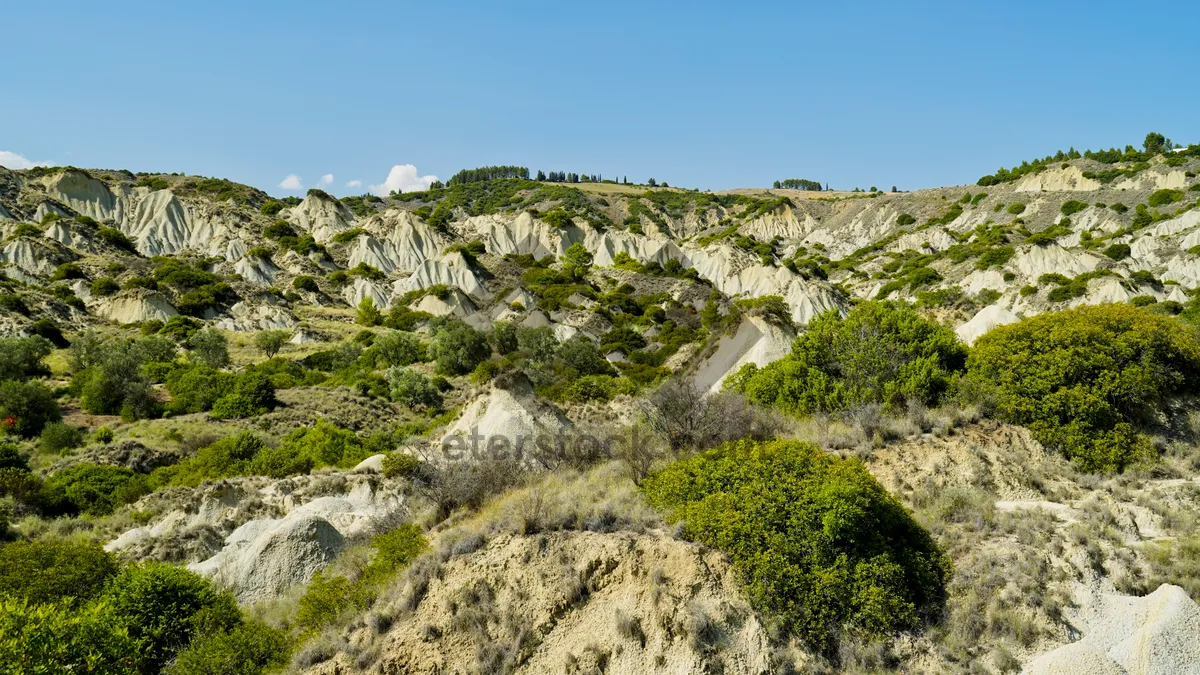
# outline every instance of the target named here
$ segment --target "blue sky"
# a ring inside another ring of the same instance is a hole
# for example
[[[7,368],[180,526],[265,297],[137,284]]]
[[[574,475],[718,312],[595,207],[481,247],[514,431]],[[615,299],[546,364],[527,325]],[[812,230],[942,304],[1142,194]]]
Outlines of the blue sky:
[[[1200,19],[1200,3],[1168,2],[709,2],[493,3],[237,2],[178,3],[1,2],[7,61],[0,77],[0,150],[33,161],[226,177],[282,195],[281,181],[294,174],[306,189],[331,173],[330,192],[356,194],[382,183],[394,165],[414,165],[413,176],[448,176],[461,168],[501,163],[662,181],[704,189],[767,186],[774,180],[802,176],[843,188],[898,185],[902,190],[972,182],[981,174],[1059,149],[1138,144],[1148,130],[1158,130],[1178,142],[1200,142],[1200,42],[1190,36]]]

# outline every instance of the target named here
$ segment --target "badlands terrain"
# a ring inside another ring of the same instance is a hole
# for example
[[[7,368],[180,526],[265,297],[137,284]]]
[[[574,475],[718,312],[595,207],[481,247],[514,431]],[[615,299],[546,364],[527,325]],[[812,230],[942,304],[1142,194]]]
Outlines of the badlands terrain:
[[[1200,145],[1177,151],[1148,137],[1145,150],[1062,153],[954,187],[890,193],[750,189],[719,193],[607,183],[550,183],[514,178],[461,182],[423,192],[380,196],[279,198],[223,179],[62,166],[0,173],[0,505],[0,651],[12,672],[263,673],[771,673],[775,672],[1200,673],[1200,409],[1200,304]]]

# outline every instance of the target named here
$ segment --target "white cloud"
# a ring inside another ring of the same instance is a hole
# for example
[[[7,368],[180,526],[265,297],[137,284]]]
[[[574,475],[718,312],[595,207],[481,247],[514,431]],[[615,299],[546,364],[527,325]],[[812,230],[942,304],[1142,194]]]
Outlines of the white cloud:
[[[15,170],[28,169],[37,166],[48,166],[52,164],[42,161],[38,162],[32,161],[19,154],[8,151],[0,151],[0,166]]]
[[[362,181],[357,179],[347,181],[346,186],[348,188],[360,188],[362,185]]]
[[[332,184],[334,180],[334,175],[330,173],[324,175],[320,178],[318,182],[318,186],[322,187],[326,187]]]
[[[385,197],[392,192],[410,192],[427,190],[432,183],[438,179],[435,175],[419,176],[417,168],[411,164],[394,165],[383,183],[369,186],[371,191],[380,196]]]
[[[279,187],[286,190],[291,190],[293,191],[303,189],[301,178],[294,174],[289,174],[284,180],[280,182]]]

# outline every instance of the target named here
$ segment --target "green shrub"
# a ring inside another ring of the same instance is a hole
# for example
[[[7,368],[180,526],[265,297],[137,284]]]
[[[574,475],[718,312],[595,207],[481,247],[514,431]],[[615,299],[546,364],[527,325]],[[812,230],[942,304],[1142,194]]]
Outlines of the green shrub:
[[[776,406],[788,412],[802,414],[818,411],[837,411],[861,404],[878,403],[894,407],[912,399],[934,405],[944,396],[954,374],[964,369],[967,350],[951,330],[923,318],[908,306],[891,302],[867,302],[855,306],[844,319],[835,309],[819,315],[795,341],[790,354],[761,368],[749,363],[727,380],[726,386],[742,393],[753,402]]]
[[[50,277],[50,281],[55,281],[77,279],[83,279],[87,277],[77,263],[69,262],[58,266]]]
[[[101,297],[112,295],[120,290],[119,284],[114,279],[107,277],[101,277],[92,282],[90,289],[92,296]]]
[[[261,205],[259,210],[261,214],[271,217],[276,215],[286,207],[280,201],[273,200],[268,200]]]
[[[276,220],[273,224],[265,228],[263,232],[263,236],[270,239],[281,240],[285,238],[296,239],[299,235],[286,220]]]
[[[1007,213],[1014,215],[1018,215],[1023,213],[1026,209],[1026,205],[1022,203],[1018,202],[1012,204],[1007,207]]]
[[[78,611],[61,605],[32,605],[23,600],[4,598],[0,600],[0,660],[6,673],[45,673],[94,673],[108,675],[133,675],[138,672],[134,666],[137,644],[132,641],[123,627],[115,626],[110,609],[107,605],[90,605]]]
[[[1161,207],[1181,201],[1187,196],[1183,191],[1171,189],[1160,189],[1150,194],[1147,201],[1148,205],[1153,208]]]
[[[24,315],[27,315],[31,312],[19,294],[0,294],[0,307],[7,309],[12,312]]]
[[[15,444],[2,439],[0,439],[0,470],[7,469],[15,469],[21,471],[28,472],[30,469],[27,456],[21,452]]]
[[[250,621],[237,626],[230,630],[196,636],[163,671],[164,675],[259,675],[265,672],[281,669],[286,665],[291,646],[291,642],[286,632],[257,621]]]
[[[968,362],[969,378],[985,387],[1002,419],[1029,427],[1042,444],[1060,451],[1086,471],[1120,470],[1137,461],[1154,455],[1147,439],[1135,431],[1137,422],[1162,413],[1171,397],[1200,390],[1200,344],[1194,332],[1175,319],[1126,305],[1102,305],[1044,314],[993,330],[978,339]]]
[[[1128,207],[1123,204],[1119,203],[1115,203],[1109,206],[1110,209],[1119,214],[1123,214],[1128,211]]]
[[[52,320],[43,318],[35,321],[30,325],[30,330],[32,334],[46,339],[57,348],[64,348],[69,346],[69,342],[65,339],[60,328]]]
[[[297,606],[296,624],[308,634],[314,633],[323,627],[334,622],[339,616],[351,609],[364,609],[374,600],[378,587],[411,562],[428,547],[419,525],[405,524],[387,533],[376,536],[370,544],[376,549],[376,555],[357,580],[353,582],[342,576],[334,576],[321,573],[315,575]]]
[[[38,436],[46,425],[61,420],[59,408],[52,392],[41,383],[32,381],[6,380],[0,382],[0,432],[5,432],[28,438]]]
[[[285,438],[279,448],[283,452],[301,458],[306,458],[318,466],[353,466],[370,454],[356,434],[328,422],[320,418],[315,425],[309,428],[296,429]]]
[[[1108,246],[1104,251],[1104,254],[1108,257],[1116,261],[1119,261],[1129,257],[1131,253],[1131,247],[1127,244],[1120,243]]]
[[[117,229],[109,227],[102,227],[98,229],[97,233],[100,238],[111,246],[131,252],[135,251],[135,245],[124,233]]]
[[[293,280],[292,285],[295,290],[311,292],[315,293],[320,291],[319,286],[317,281],[314,277],[305,275],[300,275]]]
[[[402,452],[391,452],[385,455],[382,464],[382,472],[386,478],[408,478],[418,474],[421,466],[421,460],[413,455]]]
[[[258,621],[249,621],[229,631],[205,634],[193,639],[163,671],[164,675],[256,675],[284,668],[292,645],[287,633]]]
[[[979,257],[976,263],[976,269],[985,270],[994,267],[1002,266],[1010,260],[1015,253],[1015,249],[1011,246],[1000,246],[985,250]]]
[[[649,475],[642,487],[650,504],[667,510],[669,521],[682,523],[684,536],[724,551],[732,559],[755,606],[813,648],[828,653],[834,649],[842,631],[879,638],[941,617],[952,563],[898,501],[888,495],[858,460],[835,458],[806,443],[782,440],[765,443],[742,441],[730,443]]]
[[[1061,205],[1060,211],[1063,215],[1068,217],[1089,207],[1089,203],[1076,200],[1068,200]]]
[[[364,297],[360,302],[357,309],[356,320],[357,324],[365,326],[376,326],[382,323],[382,313],[377,309],[373,299],[369,297]]]
[[[151,480],[156,484],[167,484],[194,487],[206,480],[216,480],[231,476],[251,474],[254,459],[268,448],[260,438],[249,432],[242,432],[235,435],[226,437],[200,449],[194,456],[187,458],[175,465],[156,469]]]
[[[18,541],[0,547],[0,596],[25,600],[33,604],[55,603],[60,602],[72,605],[82,604],[99,594],[110,577],[116,574],[119,566],[114,556],[97,545],[65,541]]]
[[[1136,307],[1143,307],[1155,304],[1159,301],[1154,296],[1144,295],[1132,297],[1129,301],[1130,304]]]
[[[117,507],[135,501],[150,490],[145,476],[137,474],[128,468],[106,465],[81,464],[57,471],[45,481],[44,492],[54,500],[54,510],[69,514],[80,513],[91,515],[108,515]]]
[[[125,629],[137,647],[134,654],[139,671],[146,674],[158,672],[194,635],[233,628],[241,623],[241,615],[233,596],[220,590],[207,580],[195,573],[174,565],[163,563],[142,563],[126,567],[111,580],[102,598],[110,607],[117,626]]]
[[[906,213],[902,213],[897,217],[896,222],[898,226],[904,227],[913,224],[917,222],[916,218],[910,214]]]
[[[273,382],[267,374],[254,371],[247,371],[237,376],[232,391],[213,402],[212,409],[213,417],[219,419],[242,418],[263,414],[273,409],[278,405]]]
[[[166,378],[166,388],[173,398],[167,407],[173,414],[183,414],[203,412],[211,410],[216,401],[232,393],[238,379],[237,375],[220,371],[204,365],[175,368]]]
[[[108,426],[100,426],[94,433],[94,440],[99,443],[104,444],[108,444],[112,442],[114,437],[113,431]]]
[[[84,438],[83,432],[79,427],[61,422],[51,422],[43,427],[39,440],[39,448],[43,453],[52,454],[59,454],[78,447],[83,444]]]
[[[344,576],[331,576],[319,571],[313,577],[297,605],[295,617],[296,625],[306,632],[314,632],[337,619],[342,613],[365,604],[356,596],[354,584]]]

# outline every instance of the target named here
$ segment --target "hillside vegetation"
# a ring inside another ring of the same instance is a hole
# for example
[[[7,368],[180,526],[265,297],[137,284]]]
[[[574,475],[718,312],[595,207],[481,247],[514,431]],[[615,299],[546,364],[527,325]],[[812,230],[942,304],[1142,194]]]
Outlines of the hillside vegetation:
[[[792,178],[769,190],[710,192],[505,165],[468,170],[425,191],[387,195],[277,197],[224,179],[65,167],[0,172],[0,660],[15,672],[219,673],[670,672],[1049,672],[1078,666],[1084,648],[1097,667],[1135,672],[1148,658],[1178,672],[1200,659],[1186,633],[1196,607],[1200,350],[1200,152],[1151,133],[1141,150],[1066,152],[995,173],[974,185],[902,193],[825,191],[818,182]]]

